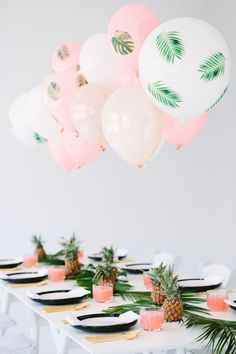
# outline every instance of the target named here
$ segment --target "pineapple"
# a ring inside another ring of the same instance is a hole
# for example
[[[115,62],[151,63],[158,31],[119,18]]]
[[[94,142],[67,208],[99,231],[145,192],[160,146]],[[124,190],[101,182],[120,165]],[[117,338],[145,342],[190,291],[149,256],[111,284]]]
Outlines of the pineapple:
[[[46,258],[46,253],[44,249],[43,245],[45,242],[44,240],[43,242],[41,235],[33,234],[32,237],[31,241],[35,246],[34,254],[37,256],[39,261],[45,258]]]
[[[102,285],[107,284],[111,284],[113,285],[113,289],[115,290],[117,279],[117,268],[113,265],[112,264],[107,262],[103,262],[103,263],[97,266],[95,272],[95,276],[94,274],[93,281],[94,283]]]
[[[116,251],[111,245],[110,248],[106,247],[104,247],[101,251],[102,261],[105,263],[110,263],[110,264],[114,263],[115,257],[115,251]]]
[[[166,270],[166,266],[162,265],[164,264],[162,262],[159,267],[151,270],[147,273],[152,282],[151,298],[154,304],[157,305],[162,305],[164,302],[166,297],[165,296],[163,289],[161,285],[161,277],[165,271]]]
[[[75,234],[73,232],[73,235],[68,239],[62,238],[62,240],[60,244],[63,248],[62,253],[64,255],[65,259],[65,270],[66,276],[73,275],[77,275],[80,269],[80,265],[78,257],[79,246],[80,242],[77,239]]]
[[[161,284],[164,290],[166,297],[166,298],[163,305],[164,315],[165,320],[169,322],[178,321],[182,320],[183,314],[183,304],[180,297],[180,292],[178,286],[178,275],[174,275],[173,268],[174,267],[170,267],[161,277]]]

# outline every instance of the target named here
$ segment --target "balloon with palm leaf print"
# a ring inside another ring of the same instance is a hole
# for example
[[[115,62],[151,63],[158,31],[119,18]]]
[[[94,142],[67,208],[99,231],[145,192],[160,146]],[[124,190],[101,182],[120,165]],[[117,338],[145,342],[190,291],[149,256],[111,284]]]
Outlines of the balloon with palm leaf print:
[[[141,82],[146,93],[155,104],[164,111],[172,116],[184,121],[189,119],[213,108],[222,98],[227,90],[230,78],[231,66],[231,61],[230,52],[224,37],[211,25],[199,19],[193,18],[178,18],[163,23],[154,30],[146,39],[140,53],[139,62],[139,74]]]
[[[160,24],[159,20],[155,14],[148,7],[143,4],[131,3],[133,4],[127,4],[121,7],[112,17],[109,24],[108,32],[108,36],[113,48],[113,50],[119,59],[121,68],[125,68],[137,72],[138,70],[138,57],[143,43],[148,34]]]
[[[9,113],[9,118],[13,135],[15,136],[17,140],[28,147],[35,147],[39,145],[47,143],[47,139],[32,127],[29,114],[29,94],[26,93],[21,95],[15,100],[11,106]]]

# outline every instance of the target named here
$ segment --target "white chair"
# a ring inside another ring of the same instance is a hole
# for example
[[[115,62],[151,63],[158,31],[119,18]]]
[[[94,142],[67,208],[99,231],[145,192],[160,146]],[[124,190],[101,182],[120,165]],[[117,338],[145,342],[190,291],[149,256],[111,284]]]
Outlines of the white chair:
[[[0,341],[0,354],[32,354],[34,349],[34,345],[32,341],[28,340],[23,334],[14,334],[16,335],[12,335],[4,337],[5,338]]]
[[[177,271],[179,270],[180,265],[182,261],[182,257],[179,256],[175,257],[170,253],[166,252],[158,252],[154,254],[153,260],[153,264],[158,267],[162,262],[166,267],[170,266],[174,266],[174,270]]]
[[[16,322],[10,318],[7,314],[1,313],[0,314],[0,328],[1,332],[2,330],[7,328],[16,324]]]
[[[206,278],[212,276],[216,276],[222,279],[222,286],[225,287],[226,287],[230,278],[231,272],[231,271],[227,266],[220,264],[203,264],[199,270],[199,276],[202,278]]]
[[[227,288],[235,289],[236,291],[236,267],[231,273],[229,279],[228,278]]]
[[[174,270],[175,272],[179,271],[180,266],[182,262],[182,257],[180,256],[176,256],[174,259]]]
[[[158,252],[160,253],[156,253],[153,258],[153,263],[155,267],[157,267],[162,263],[166,266],[173,266],[174,264],[174,257],[171,253],[165,252]]]

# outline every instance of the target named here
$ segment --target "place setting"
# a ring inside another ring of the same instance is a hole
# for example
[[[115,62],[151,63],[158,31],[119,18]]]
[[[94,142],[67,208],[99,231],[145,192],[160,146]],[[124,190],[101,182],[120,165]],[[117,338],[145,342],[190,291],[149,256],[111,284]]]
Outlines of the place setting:
[[[123,260],[127,257],[128,253],[128,250],[124,248],[116,248],[114,256],[117,261],[119,261]],[[103,250],[102,250],[98,252],[95,252],[88,254],[87,258],[97,262],[101,262],[103,258]]]
[[[4,273],[0,273],[0,279],[13,285],[19,285],[28,284],[41,283],[45,280],[46,280],[48,276],[48,272],[47,269],[38,269],[40,270],[30,271],[20,271]]]

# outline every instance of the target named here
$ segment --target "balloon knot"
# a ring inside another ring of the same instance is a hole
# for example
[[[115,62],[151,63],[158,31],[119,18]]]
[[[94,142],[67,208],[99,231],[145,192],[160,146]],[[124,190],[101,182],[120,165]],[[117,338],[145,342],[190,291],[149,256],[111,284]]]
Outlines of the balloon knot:
[[[177,144],[176,146],[176,150],[180,151],[179,150],[183,147],[182,146],[181,144]]]
[[[106,151],[106,148],[102,145],[100,145],[100,148],[102,152]]]

